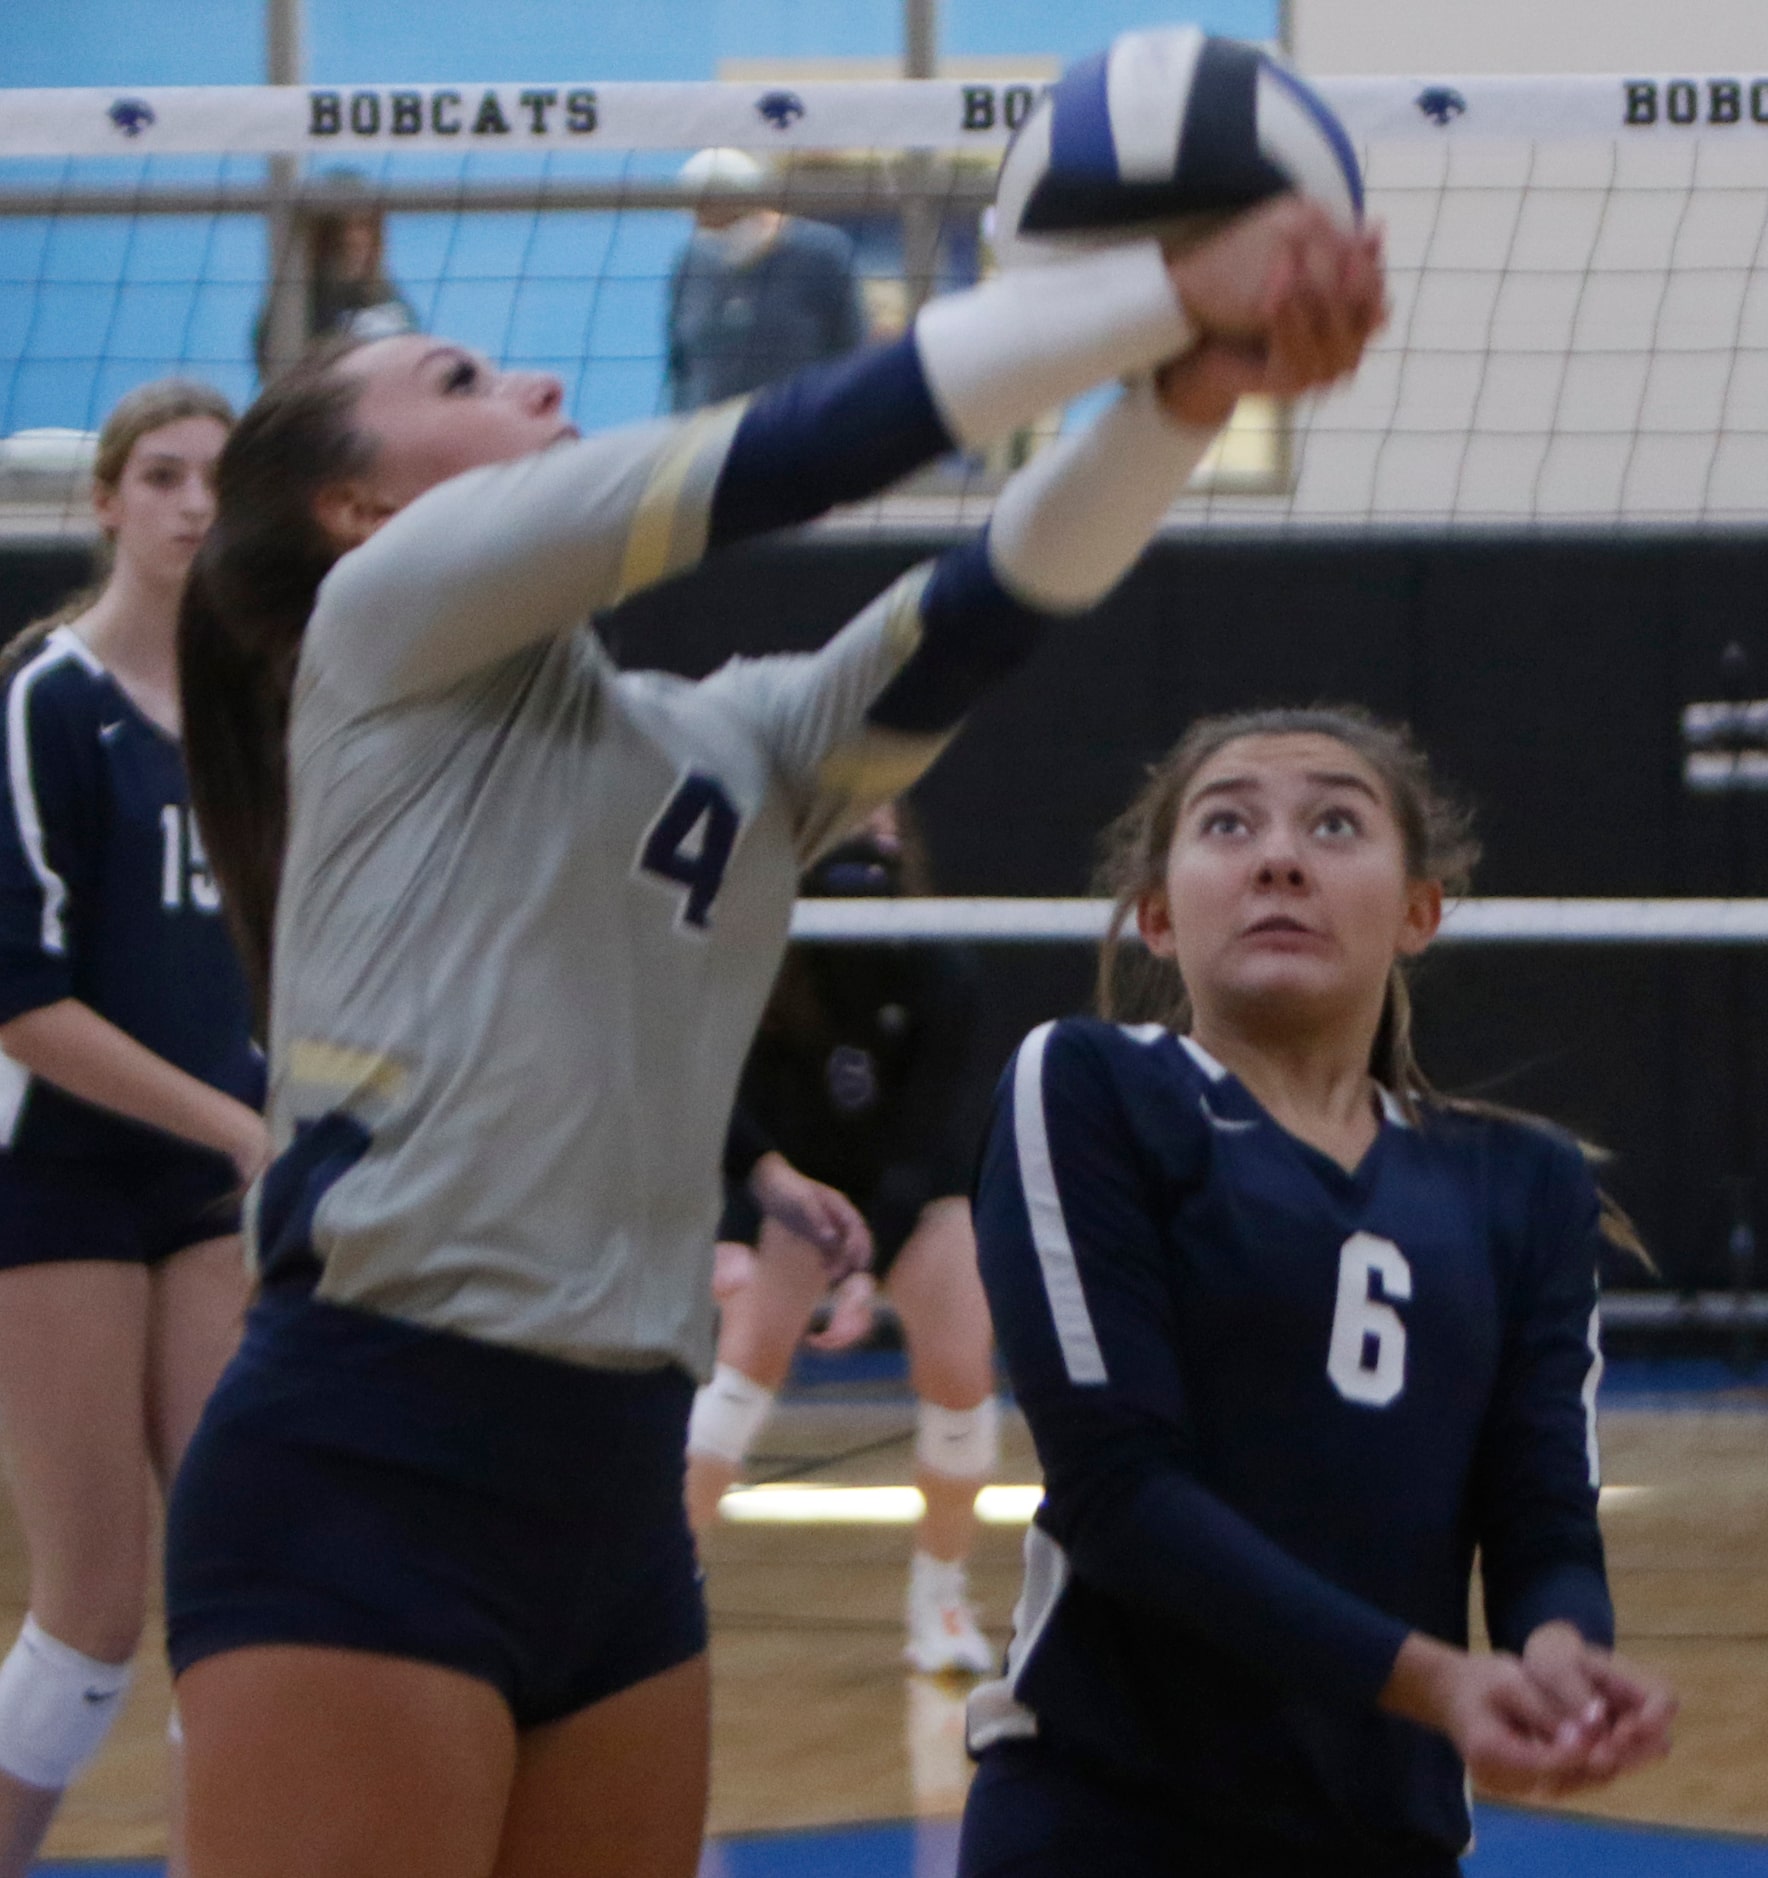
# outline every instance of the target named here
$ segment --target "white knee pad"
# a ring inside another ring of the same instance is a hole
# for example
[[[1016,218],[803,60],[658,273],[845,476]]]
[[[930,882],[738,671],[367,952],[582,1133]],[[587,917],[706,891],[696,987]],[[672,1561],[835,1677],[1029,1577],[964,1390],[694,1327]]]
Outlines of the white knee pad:
[[[742,1466],[758,1432],[770,1414],[776,1396],[731,1365],[719,1363],[710,1382],[699,1389],[694,1400],[688,1428],[688,1452],[718,1458],[734,1466]]]
[[[131,1675],[130,1665],[98,1662],[48,1634],[28,1613],[17,1641],[0,1668],[0,1769],[30,1786],[57,1791],[64,1789],[98,1752],[120,1709]]]
[[[971,1410],[951,1410],[923,1400],[918,1403],[916,1457],[926,1471],[959,1480],[983,1480],[991,1473],[999,1456],[999,1412],[997,1400],[992,1394]]]

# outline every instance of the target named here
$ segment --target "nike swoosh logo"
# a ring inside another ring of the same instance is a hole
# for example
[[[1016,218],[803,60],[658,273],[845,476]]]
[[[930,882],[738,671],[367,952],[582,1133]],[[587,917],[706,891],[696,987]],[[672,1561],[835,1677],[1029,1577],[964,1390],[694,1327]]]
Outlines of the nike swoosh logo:
[[[1244,1120],[1221,1117],[1212,1110],[1205,1096],[1199,1094],[1199,1106],[1205,1118],[1214,1129],[1225,1134],[1243,1133],[1257,1129],[1260,1125],[1259,1120]]]
[[[123,722],[120,720],[101,725],[99,733],[102,741],[111,742],[124,727]]]
[[[86,1703],[92,1705],[100,1705],[114,1700],[121,1691],[93,1689],[89,1688],[82,1693]]]

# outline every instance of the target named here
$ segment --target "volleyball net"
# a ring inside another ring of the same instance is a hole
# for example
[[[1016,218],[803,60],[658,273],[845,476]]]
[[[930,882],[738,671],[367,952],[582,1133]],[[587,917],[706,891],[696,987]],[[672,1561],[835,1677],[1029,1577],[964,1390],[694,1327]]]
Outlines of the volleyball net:
[[[927,293],[966,284],[990,268],[985,219],[996,162],[1042,80],[653,84],[560,81],[403,86],[0,91],[0,509],[35,526],[58,504],[72,526],[84,438],[129,385],[174,369],[209,377],[242,402],[253,390],[265,334],[309,291],[315,226],[367,208],[386,211],[384,269],[421,323],[507,363],[557,371],[585,428],[644,418],[671,404],[670,282],[698,211],[773,207],[847,232],[869,329],[897,330]],[[1768,479],[1768,79],[1651,77],[1322,80],[1363,153],[1372,210],[1388,227],[1394,318],[1352,387],[1290,410],[1250,405],[1171,517],[1176,529],[1753,527]],[[1005,470],[1065,421],[1055,414],[986,460],[957,458],[841,524],[863,528],[973,523]],[[684,181],[683,159],[707,146],[752,151],[759,176]]]

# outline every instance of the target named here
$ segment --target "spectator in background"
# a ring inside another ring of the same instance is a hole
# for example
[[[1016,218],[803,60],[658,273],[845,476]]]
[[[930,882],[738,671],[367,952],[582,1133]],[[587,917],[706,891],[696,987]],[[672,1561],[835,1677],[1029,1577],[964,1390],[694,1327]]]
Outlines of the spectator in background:
[[[853,243],[840,230],[723,194],[699,202],[693,234],[672,275],[668,321],[668,397],[672,412],[688,411],[740,396],[806,366],[848,352],[865,340],[866,326],[855,279]],[[699,151],[684,164],[680,179],[691,187],[725,192],[759,187],[763,166],[742,150],[715,148]]]
[[[412,304],[384,273],[385,214],[370,194],[367,174],[350,166],[326,170],[320,180],[330,202],[306,213],[306,305],[302,337],[307,344],[334,336],[369,341],[420,329]],[[254,348],[261,379],[272,376],[268,303],[255,327]]]

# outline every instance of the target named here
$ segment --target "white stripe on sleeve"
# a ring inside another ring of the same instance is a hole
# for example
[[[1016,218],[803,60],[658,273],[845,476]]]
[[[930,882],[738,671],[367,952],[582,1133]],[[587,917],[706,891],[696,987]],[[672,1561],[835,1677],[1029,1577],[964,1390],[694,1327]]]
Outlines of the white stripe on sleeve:
[[[19,1121],[31,1080],[29,1073],[13,1059],[0,1052],[0,1146],[11,1147],[14,1143]]]
[[[1016,1060],[1014,1094],[1015,1141],[1026,1209],[1052,1315],[1070,1380],[1078,1385],[1106,1382],[1107,1373],[1087,1305],[1051,1162],[1043,1097],[1043,1065],[1053,1022],[1035,1028],[1022,1045]]]
[[[44,950],[58,956],[66,955],[65,926],[66,884],[47,862],[30,753],[28,711],[30,694],[40,676],[70,656],[58,633],[16,674],[7,701],[7,764],[15,817],[21,847],[42,891],[41,940]]]
[[[1600,1490],[1601,1474],[1597,1419],[1597,1397],[1605,1365],[1600,1342],[1600,1303],[1591,1312],[1587,1336],[1591,1362],[1582,1390],[1582,1398],[1586,1421],[1586,1444],[1591,1488]]]

